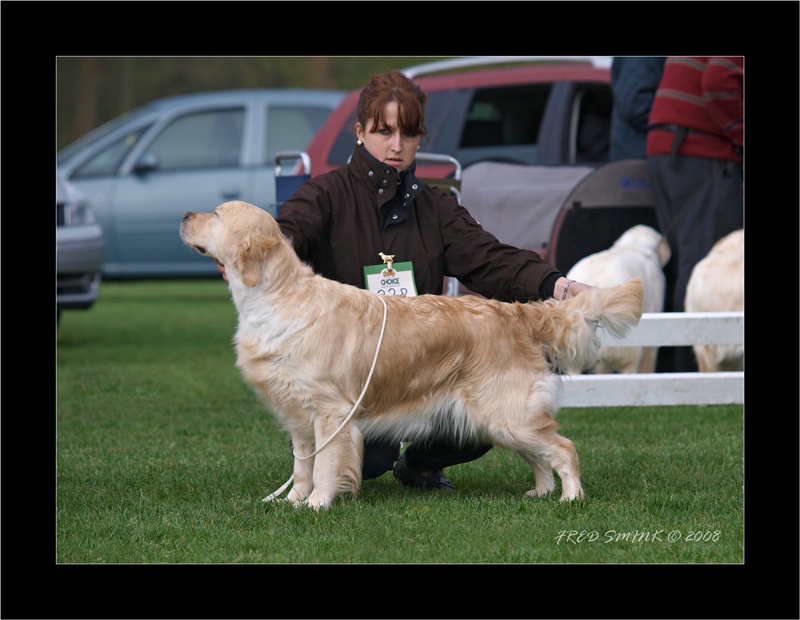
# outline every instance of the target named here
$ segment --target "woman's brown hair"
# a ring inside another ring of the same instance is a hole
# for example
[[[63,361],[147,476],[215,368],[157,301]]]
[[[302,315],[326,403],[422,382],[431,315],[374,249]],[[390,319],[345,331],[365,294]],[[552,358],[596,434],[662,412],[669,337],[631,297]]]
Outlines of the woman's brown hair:
[[[385,126],[384,110],[387,104],[392,101],[396,102],[398,109],[398,123],[401,131],[404,135],[427,137],[427,130],[424,123],[425,105],[427,101],[427,95],[403,73],[399,71],[393,70],[382,74],[374,75],[368,84],[361,92],[356,111],[356,119],[365,131],[368,125],[368,120],[373,120],[373,131]]]

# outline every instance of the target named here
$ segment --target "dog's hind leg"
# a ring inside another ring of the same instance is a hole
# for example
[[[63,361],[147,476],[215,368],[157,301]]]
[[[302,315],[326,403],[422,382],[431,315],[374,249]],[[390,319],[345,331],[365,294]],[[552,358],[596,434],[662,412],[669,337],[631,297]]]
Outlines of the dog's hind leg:
[[[556,436],[560,443],[560,449],[551,462],[554,468],[560,477],[562,485],[562,492],[561,501],[567,501],[584,498],[584,493],[581,484],[577,452],[572,441],[556,434]]]
[[[521,456],[527,461],[533,471],[535,479],[535,488],[527,492],[526,495],[531,496],[543,496],[553,491],[555,487],[555,483],[552,468],[548,462],[529,452],[520,451]]]
[[[355,423],[349,422],[334,436],[343,418],[335,416],[319,416],[315,422],[315,432],[317,444],[321,448],[315,458],[313,473],[313,490],[308,498],[308,505],[316,509],[330,506],[336,496],[346,492],[357,493],[361,483],[363,444],[362,434]],[[327,440],[330,439],[326,446],[322,447]]]
[[[535,488],[525,493],[528,496],[544,496],[555,489],[554,469],[562,481],[562,501],[583,498],[583,491],[581,486],[577,452],[573,442],[557,433],[558,425],[550,415],[537,417],[535,424],[531,424],[530,419],[514,418],[508,415],[505,419],[502,430],[496,427],[488,432],[491,443],[516,451],[531,466],[535,480]]]
[[[508,429],[507,441],[497,440],[501,438],[495,435],[495,442],[519,453],[532,469],[535,479],[535,488],[527,492],[527,496],[543,496],[553,491],[555,487],[553,469],[558,474],[562,484],[562,501],[583,498],[583,490],[581,486],[577,452],[572,441],[558,434],[558,425],[551,416],[546,414],[537,416],[535,423],[525,422],[525,428]]]
[[[535,488],[527,492],[527,496],[541,496],[552,492],[555,487],[553,469],[562,481],[562,501],[583,498],[576,448],[571,441],[558,434],[558,425],[553,414],[558,410],[557,401],[562,379],[555,374],[543,379],[534,378],[526,397],[519,402],[506,401],[506,406],[484,417],[488,434],[492,442],[515,451],[531,466],[535,480]]]
[[[561,436],[553,430],[548,429],[538,434],[534,442],[528,447],[517,450],[532,467],[536,480],[536,487],[525,494],[529,496],[539,496],[553,490],[554,486],[552,470],[558,473],[562,486],[561,500],[565,501],[583,498],[584,494],[581,486],[577,452],[572,441]]]

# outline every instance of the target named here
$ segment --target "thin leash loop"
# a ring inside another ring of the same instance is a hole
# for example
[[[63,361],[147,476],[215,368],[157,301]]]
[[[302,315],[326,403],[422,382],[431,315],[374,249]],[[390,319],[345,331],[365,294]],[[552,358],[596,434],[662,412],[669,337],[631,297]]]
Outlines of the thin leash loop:
[[[334,432],[317,450],[306,456],[300,456],[293,450],[293,456],[298,459],[305,460],[317,454],[328,445],[344,427],[354,414],[361,402],[371,381],[383,340],[387,318],[387,306],[385,301],[382,296],[378,296],[384,307],[382,326],[376,350],[370,370],[364,386],[358,399],[345,419]],[[293,472],[289,479],[278,489],[263,499],[262,502],[268,502],[280,496],[288,487],[292,482],[294,478]]]

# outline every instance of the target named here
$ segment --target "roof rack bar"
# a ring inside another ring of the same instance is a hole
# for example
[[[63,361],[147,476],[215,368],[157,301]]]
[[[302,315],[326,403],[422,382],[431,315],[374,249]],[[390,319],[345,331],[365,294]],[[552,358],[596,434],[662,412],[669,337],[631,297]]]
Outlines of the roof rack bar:
[[[480,57],[460,57],[426,63],[407,68],[401,71],[410,78],[446,70],[485,66],[506,63],[541,61],[546,62],[588,62],[598,67],[606,68],[610,67],[612,57],[608,56],[482,56]]]

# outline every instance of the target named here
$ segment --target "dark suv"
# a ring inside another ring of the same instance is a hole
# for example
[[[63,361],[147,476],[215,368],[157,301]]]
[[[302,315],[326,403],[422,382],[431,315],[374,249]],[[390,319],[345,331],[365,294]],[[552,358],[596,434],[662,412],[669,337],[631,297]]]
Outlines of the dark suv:
[[[464,168],[483,161],[536,165],[600,165],[608,162],[609,132],[612,99],[610,89],[610,57],[477,57],[459,58],[412,67],[404,71],[427,93],[426,121],[429,137],[420,147],[420,151],[448,155],[456,158]],[[360,89],[346,95],[309,144],[307,151],[311,159],[311,173],[315,176],[345,164],[352,153],[355,137],[352,128]],[[418,172],[425,176],[438,174],[420,165]],[[488,65],[492,67],[456,72],[452,70]]]

